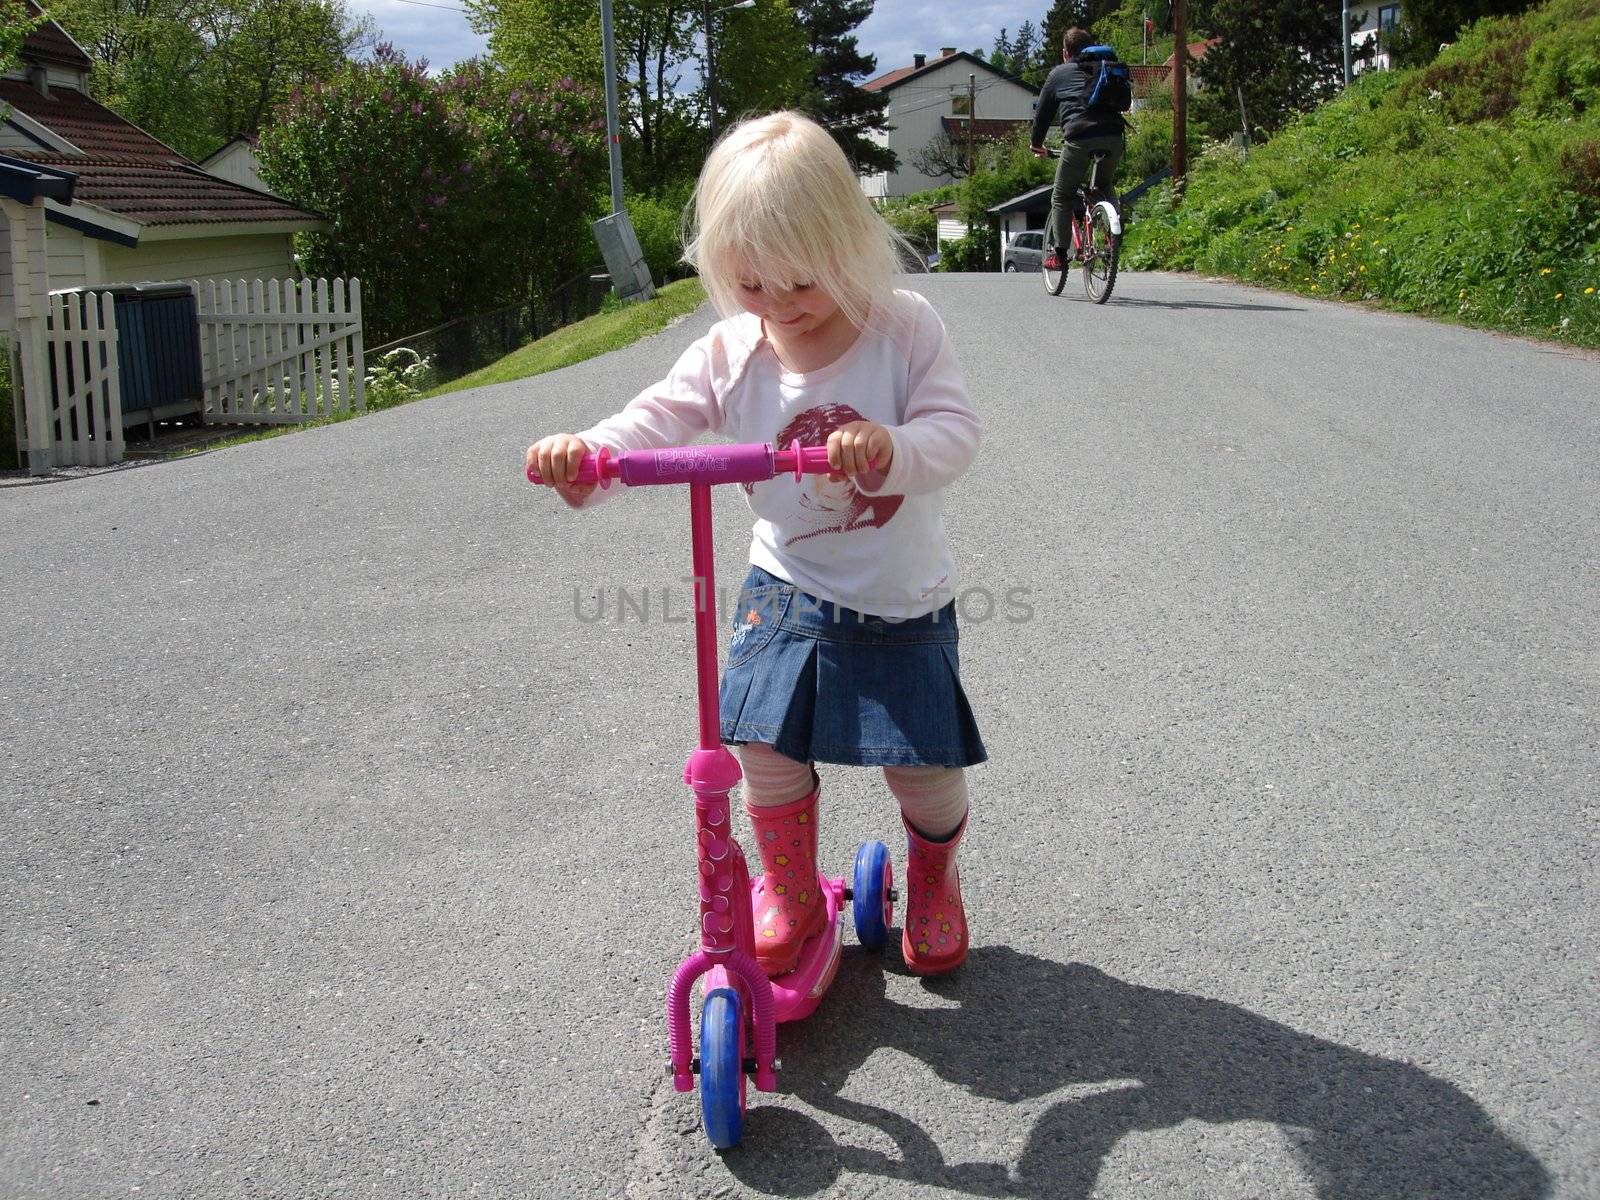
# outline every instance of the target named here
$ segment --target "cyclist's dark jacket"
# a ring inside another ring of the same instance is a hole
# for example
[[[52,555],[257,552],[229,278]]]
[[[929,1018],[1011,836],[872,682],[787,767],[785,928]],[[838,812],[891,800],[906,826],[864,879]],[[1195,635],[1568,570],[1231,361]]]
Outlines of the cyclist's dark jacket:
[[[1099,76],[1101,63],[1097,60],[1081,62],[1074,60],[1059,65],[1050,72],[1040,92],[1032,125],[1032,146],[1042,146],[1047,132],[1058,111],[1064,139],[1070,140],[1123,134],[1126,125],[1120,113],[1108,110],[1086,110],[1085,102]]]

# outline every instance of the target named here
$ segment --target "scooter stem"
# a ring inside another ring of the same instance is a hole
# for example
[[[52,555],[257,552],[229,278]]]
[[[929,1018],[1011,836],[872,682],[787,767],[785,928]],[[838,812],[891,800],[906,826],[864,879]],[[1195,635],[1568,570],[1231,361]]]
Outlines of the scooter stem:
[[[712,751],[720,748],[719,689],[716,596],[712,534],[711,490],[709,483],[690,483],[690,507],[695,598],[695,622],[699,724],[699,750]]]

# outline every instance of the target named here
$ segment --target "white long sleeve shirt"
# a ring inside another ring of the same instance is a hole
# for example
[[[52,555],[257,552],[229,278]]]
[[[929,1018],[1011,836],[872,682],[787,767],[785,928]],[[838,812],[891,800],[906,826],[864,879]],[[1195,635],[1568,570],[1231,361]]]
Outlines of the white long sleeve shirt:
[[[708,431],[741,443],[822,445],[831,431],[853,420],[868,420],[888,427],[894,450],[888,471],[830,483],[825,475],[808,475],[798,483],[790,474],[745,487],[755,521],[749,560],[812,595],[853,609],[895,619],[917,617],[940,608],[954,596],[953,568],[942,520],[942,491],[965,471],[975,457],[981,429],[943,324],[931,305],[918,293],[895,291],[891,311],[863,332],[840,358],[815,372],[795,373],[782,366],[757,317],[747,313],[718,323],[682,355],[667,377],[638,394],[621,412],[578,434],[588,445],[618,451],[686,445]],[[597,488],[588,504],[607,495]]]

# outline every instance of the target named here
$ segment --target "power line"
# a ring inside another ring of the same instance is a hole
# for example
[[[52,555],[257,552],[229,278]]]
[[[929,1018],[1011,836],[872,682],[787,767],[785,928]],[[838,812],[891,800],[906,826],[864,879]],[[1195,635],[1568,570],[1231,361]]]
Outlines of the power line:
[[[466,9],[453,5],[436,3],[431,0],[397,0],[397,2],[443,10],[457,12],[466,15],[470,15]]]

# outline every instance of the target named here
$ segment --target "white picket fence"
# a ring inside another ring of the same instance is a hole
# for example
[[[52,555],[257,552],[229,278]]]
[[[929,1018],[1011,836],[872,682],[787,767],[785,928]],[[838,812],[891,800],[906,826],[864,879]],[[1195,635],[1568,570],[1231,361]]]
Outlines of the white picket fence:
[[[106,293],[64,294],[46,296],[45,376],[36,381],[25,379],[19,365],[15,338],[6,338],[12,354],[12,379],[25,387],[38,386],[46,389],[46,423],[56,465],[104,466],[124,459],[124,443],[114,299]],[[19,449],[24,445],[27,406],[20,388],[13,398]]]
[[[203,377],[203,412],[206,423],[269,424],[299,422],[366,409],[360,281],[339,279],[196,282]]]

